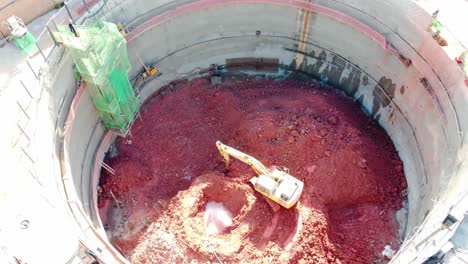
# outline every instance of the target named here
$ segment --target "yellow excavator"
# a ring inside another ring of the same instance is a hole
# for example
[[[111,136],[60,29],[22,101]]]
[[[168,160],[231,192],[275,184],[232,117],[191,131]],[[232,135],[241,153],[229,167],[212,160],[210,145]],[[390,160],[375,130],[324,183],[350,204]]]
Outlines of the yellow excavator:
[[[250,181],[253,185],[256,191],[257,191],[273,201],[288,209],[295,205],[303,191],[304,183],[296,178],[288,174],[287,172],[276,167],[272,170],[269,169],[258,160],[242,152],[217,141],[216,145],[226,164],[226,168],[230,166],[230,156],[231,156],[249,165],[258,175],[258,177],[253,177]]]

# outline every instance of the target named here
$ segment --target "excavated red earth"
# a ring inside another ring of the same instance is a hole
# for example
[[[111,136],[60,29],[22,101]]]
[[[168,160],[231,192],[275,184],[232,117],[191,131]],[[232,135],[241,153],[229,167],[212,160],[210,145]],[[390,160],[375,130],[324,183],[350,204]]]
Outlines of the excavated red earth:
[[[116,140],[120,155],[106,161],[116,171],[114,176],[103,171],[101,178],[100,213],[112,243],[133,263],[163,263],[216,262],[215,253],[224,263],[385,263],[381,253],[386,245],[398,249],[398,225],[395,214],[402,204],[402,192],[406,187],[402,164],[391,141],[383,130],[360,110],[359,105],[337,91],[312,82],[260,80],[229,81],[213,89],[207,80],[200,79],[179,85],[177,90],[166,89],[146,104],[141,119],[135,123],[129,137]],[[229,172],[224,171],[224,164],[214,144],[217,140],[252,155],[268,166],[286,166],[292,175],[304,181],[305,188],[298,205],[289,210],[282,208],[275,214],[262,196],[251,188],[248,179],[256,175],[253,170],[239,161],[234,161]],[[204,229],[203,218],[207,201],[221,202],[232,214],[232,225],[222,234],[207,236]]]

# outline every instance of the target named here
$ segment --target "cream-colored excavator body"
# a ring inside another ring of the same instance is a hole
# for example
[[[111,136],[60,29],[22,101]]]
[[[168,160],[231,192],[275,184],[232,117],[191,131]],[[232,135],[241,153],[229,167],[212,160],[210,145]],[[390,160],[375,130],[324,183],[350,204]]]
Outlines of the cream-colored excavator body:
[[[295,205],[303,191],[304,183],[286,172],[277,168],[272,171],[255,158],[224,144],[217,140],[216,145],[220,153],[223,157],[227,167],[230,167],[230,156],[231,156],[247,164],[253,168],[258,175],[257,177],[253,177],[250,181],[253,185],[256,191],[257,191],[273,201],[288,209]]]

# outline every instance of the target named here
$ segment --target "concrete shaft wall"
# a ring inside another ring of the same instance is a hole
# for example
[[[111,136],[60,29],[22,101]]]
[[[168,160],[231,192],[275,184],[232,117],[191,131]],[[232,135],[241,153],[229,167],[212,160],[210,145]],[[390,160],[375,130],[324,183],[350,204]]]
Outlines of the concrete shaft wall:
[[[391,137],[403,161],[408,184],[409,214],[405,244],[394,262],[408,263],[410,259],[418,262],[415,252],[427,249],[430,254],[440,241],[431,235],[440,225],[459,195],[466,190],[466,182],[463,178],[466,168],[466,151],[464,133],[467,129],[467,108],[468,94],[463,83],[463,75],[425,30],[431,18],[410,2],[377,0],[373,1],[320,1],[319,5],[301,1],[252,0],[224,1],[133,1],[121,0],[112,2],[110,20],[127,24],[131,30],[127,37],[130,60],[133,66],[130,77],[137,75],[142,69],[141,60],[146,64],[156,64],[162,75],[142,87],[140,95],[142,102],[164,85],[197,68],[207,68],[211,63],[224,64],[228,58],[277,58],[282,64],[339,87],[362,104],[363,108],[378,121]],[[104,233],[95,212],[98,166],[113,137],[109,135],[101,142],[104,131],[87,93],[84,89],[74,105],[76,114],[70,121],[69,135],[65,137],[65,145],[69,144],[65,154],[67,172],[73,179],[73,187],[84,209],[81,213],[91,221],[96,229],[95,235]],[[405,65],[388,44],[413,63],[409,66]],[[433,239],[434,248],[427,247]]]

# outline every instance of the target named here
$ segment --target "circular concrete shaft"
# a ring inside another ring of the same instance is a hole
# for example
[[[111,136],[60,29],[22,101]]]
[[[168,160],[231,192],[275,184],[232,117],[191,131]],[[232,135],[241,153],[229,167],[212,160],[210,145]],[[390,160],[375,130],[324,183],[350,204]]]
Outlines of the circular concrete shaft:
[[[243,67],[247,61],[251,68],[243,68],[253,74],[261,63],[277,63],[338,87],[351,96],[383,127],[391,138],[403,162],[408,188],[409,212],[404,244],[393,259],[394,263],[420,263],[437,252],[454,233],[466,210],[463,200],[466,193],[466,145],[468,94],[461,69],[432,38],[426,30],[431,21],[431,15],[411,1],[393,3],[381,0],[371,1],[344,1],[334,0],[312,1],[294,0],[290,1],[268,0],[127,1],[108,1],[105,5],[105,18],[113,22],[122,22],[129,30],[127,35],[128,55],[133,66],[129,77],[134,78],[142,69],[142,63],[157,65],[162,75],[140,87],[140,98],[143,102],[163,86],[207,68],[212,64]],[[62,176],[68,208],[76,224],[80,241],[106,263],[127,262],[107,240],[97,212],[97,189],[99,173],[104,155],[116,136],[104,130],[84,86],[78,90],[71,106],[63,139]],[[46,104],[48,111],[43,111],[44,116],[59,114],[63,105],[70,106],[72,95],[65,92],[75,87],[70,58],[66,53],[58,66],[51,69],[47,81],[41,84],[54,94],[66,94],[64,103]],[[54,133],[54,124],[44,123],[37,135],[48,135],[59,143],[62,133]],[[36,159],[36,166],[46,168],[53,162],[45,155]],[[95,17],[104,16],[102,11]]]

